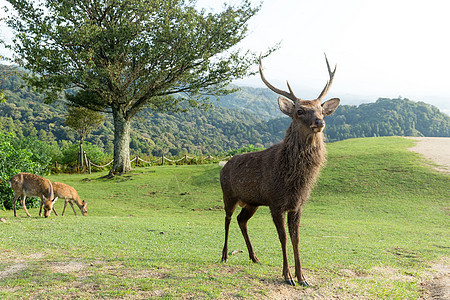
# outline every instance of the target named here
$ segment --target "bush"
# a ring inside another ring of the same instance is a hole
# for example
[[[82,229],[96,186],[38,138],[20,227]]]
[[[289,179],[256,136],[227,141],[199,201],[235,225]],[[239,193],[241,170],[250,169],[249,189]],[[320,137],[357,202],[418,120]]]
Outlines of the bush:
[[[69,166],[74,168],[78,166],[79,152],[79,144],[69,144],[62,148],[62,155],[57,159],[58,163]],[[88,142],[83,142],[83,149],[86,153],[88,159],[96,164],[102,164],[105,159],[105,155],[100,147],[97,146]]]
[[[42,169],[43,169],[39,162],[33,161],[33,152],[17,147],[13,147],[16,141],[13,135],[0,133],[0,206],[4,209],[11,209],[12,207],[13,192],[9,185],[9,179],[14,175],[20,172],[28,172],[36,174],[41,174]],[[27,198],[26,207],[37,207],[40,203],[40,199],[32,198]]]
[[[51,165],[55,160],[62,155],[58,145],[56,142],[50,143],[46,143],[39,140],[35,137],[29,137],[22,139],[13,139],[12,143],[15,149],[23,149],[28,151],[32,153],[31,161],[37,162],[41,166],[37,173],[42,174],[49,173]]]

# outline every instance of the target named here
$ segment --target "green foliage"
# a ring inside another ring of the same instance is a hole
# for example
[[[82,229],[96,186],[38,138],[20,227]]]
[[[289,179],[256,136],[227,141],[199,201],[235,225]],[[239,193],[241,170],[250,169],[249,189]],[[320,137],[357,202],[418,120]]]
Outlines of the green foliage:
[[[61,148],[62,155],[57,159],[59,164],[62,164],[72,168],[78,167],[79,163],[79,145],[75,144],[68,144]],[[84,150],[88,157],[88,159],[97,164],[103,163],[105,159],[105,154],[102,149],[95,145],[85,141],[84,146]]]
[[[103,107],[119,105],[119,101],[135,106],[133,110],[149,101],[156,96],[171,95],[176,92],[195,93],[212,85],[221,84],[249,73],[248,66],[254,62],[255,55],[241,54],[241,49],[231,49],[247,34],[247,22],[260,9],[251,7],[250,1],[242,1],[239,6],[227,6],[221,13],[206,13],[195,8],[195,1],[172,0],[168,1],[151,1],[141,0],[105,2],[89,1],[82,4],[67,0],[57,2],[48,1],[37,4],[32,1],[9,1],[17,13],[5,19],[9,26],[17,31],[15,43],[12,47],[20,58],[18,62],[33,73],[25,77],[33,85],[45,92],[50,99],[55,99],[57,93],[71,85],[75,85],[86,91],[94,92]],[[84,99],[78,99],[82,105],[89,105]],[[92,9],[98,13],[92,14]]]
[[[5,79],[5,78],[9,76],[15,72],[14,67],[10,66],[1,66],[0,71],[0,85],[2,84]],[[1,88],[0,91],[0,103],[4,103],[6,100],[6,98],[3,90]],[[3,61],[8,59],[0,55],[0,61]],[[4,41],[0,39],[0,45],[4,44]],[[2,20],[0,17],[0,21]]]
[[[80,139],[82,144],[88,134],[101,125],[104,121],[105,117],[96,111],[91,110],[83,107],[67,106],[68,113],[66,117],[65,124],[74,130],[79,135]]]
[[[49,172],[50,165],[62,155],[61,150],[59,146],[56,142],[50,143],[43,142],[36,137],[29,136],[21,139],[16,138],[12,142],[13,147],[16,149],[23,149],[31,153],[31,160],[37,164],[36,174],[45,174]]]
[[[33,153],[25,149],[17,147],[18,146],[13,135],[9,134],[4,134],[0,132],[0,208],[12,209],[13,192],[9,185],[9,179],[14,175],[20,172],[28,172],[37,174],[41,174],[43,168],[38,161],[33,160]],[[38,205],[40,200],[38,200],[27,197],[27,201],[26,203],[27,207],[34,207]],[[17,204],[21,205],[17,202]]]
[[[227,152],[227,155],[233,156],[239,154],[258,151],[264,150],[264,147],[259,147],[252,144],[250,144],[244,147],[233,150]]]

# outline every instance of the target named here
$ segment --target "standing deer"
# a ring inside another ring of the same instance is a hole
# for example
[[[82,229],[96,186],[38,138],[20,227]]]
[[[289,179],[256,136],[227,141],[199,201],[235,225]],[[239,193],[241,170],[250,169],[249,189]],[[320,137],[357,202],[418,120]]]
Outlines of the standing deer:
[[[44,205],[44,213],[45,217],[49,216],[53,207],[52,198],[53,200],[54,196],[52,185],[49,180],[34,174],[28,173],[20,173],[13,176],[9,181],[9,183],[14,193],[13,203],[14,211],[14,216],[17,217],[16,210],[16,202],[19,197],[21,197],[21,204],[25,211],[27,216],[31,217],[26,207],[25,202],[26,197],[41,197],[40,210],[39,215],[42,216],[42,208]]]
[[[83,216],[86,216],[88,211],[87,204],[84,200],[81,200],[76,190],[72,187],[66,184],[58,182],[53,182],[52,184],[54,192],[55,197],[53,200],[53,204],[59,198],[65,199],[64,207],[63,209],[62,216],[64,216],[65,210],[68,203],[70,204],[76,217],[77,214],[74,208],[73,203],[77,204],[80,209]]]
[[[320,169],[326,158],[326,152],[322,130],[326,126],[323,117],[333,114],[339,104],[340,100],[336,98],[328,100],[321,104],[321,100],[327,93],[332,84],[336,68],[332,72],[325,56],[330,79],[316,100],[303,100],[296,97],[287,82],[289,92],[278,89],[271,85],[264,76],[260,56],[259,69],[261,78],[267,87],[276,93],[283,96],[278,98],[279,109],[293,119],[283,141],[263,151],[242,154],[233,157],[223,168],[220,175],[220,180],[223,193],[224,208],[226,213],[225,222],[225,241],[222,254],[222,262],[228,261],[228,241],[229,227],[232,215],[237,205],[243,207],[237,220],[248,249],[250,259],[255,263],[259,263],[249,238],[247,227],[247,222],[255,213],[259,206],[269,206],[274,224],[277,230],[282,249],[283,261],[283,276],[288,284],[295,286],[295,282],[289,270],[286,248],[287,237],[285,227],[285,215],[287,211],[289,232],[294,252],[295,268],[295,275],[301,286],[309,286],[302,272],[299,253],[299,226],[302,210],[302,206],[309,197],[318,176]]]

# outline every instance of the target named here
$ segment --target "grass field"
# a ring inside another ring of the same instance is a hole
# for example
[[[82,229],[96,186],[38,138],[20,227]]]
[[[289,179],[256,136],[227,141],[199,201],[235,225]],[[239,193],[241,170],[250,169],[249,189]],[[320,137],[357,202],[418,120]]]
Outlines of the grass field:
[[[419,155],[406,150],[415,142],[407,139],[390,137],[346,140],[328,145],[328,160],[310,200],[304,207],[301,225],[301,256],[305,274],[312,288],[288,287],[281,276],[282,266],[281,248],[268,208],[261,208],[249,222],[249,231],[256,253],[263,264],[252,264],[235,218],[231,224],[229,251],[237,250],[227,263],[220,263],[224,234],[224,217],[219,180],[220,167],[216,165],[174,166],[139,168],[129,174],[111,179],[102,179],[105,173],[48,176],[49,180],[64,182],[75,187],[82,198],[88,202],[88,215],[75,217],[69,206],[64,217],[53,215],[47,219],[38,216],[38,209],[31,209],[32,218],[26,218],[23,210],[18,211],[19,217],[14,219],[12,211],[0,211],[0,216],[7,221],[0,224],[0,299],[32,298],[36,299],[147,298],[157,297],[176,298],[273,298],[284,299],[305,297],[326,299],[334,297],[345,299],[413,299],[430,297],[430,282],[435,264],[448,264],[449,242],[450,176],[431,171]],[[62,212],[63,200],[54,204],[58,213]],[[293,267],[292,251],[289,245],[290,263]]]

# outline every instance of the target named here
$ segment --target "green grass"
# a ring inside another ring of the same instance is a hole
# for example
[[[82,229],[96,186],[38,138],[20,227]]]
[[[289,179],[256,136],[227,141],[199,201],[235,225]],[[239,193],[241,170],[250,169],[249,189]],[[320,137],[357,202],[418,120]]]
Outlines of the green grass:
[[[262,207],[249,222],[249,230],[255,250],[262,264],[256,265],[250,262],[244,242],[234,217],[230,232],[230,250],[245,251],[232,256],[227,264],[220,263],[224,220],[219,179],[220,168],[216,165],[172,166],[140,168],[126,175],[108,179],[101,178],[105,173],[49,176],[50,180],[64,182],[75,187],[89,207],[88,217],[75,217],[70,207],[66,208],[66,217],[37,218],[38,209],[31,209],[32,218],[26,218],[22,209],[18,211],[19,217],[14,219],[12,211],[1,212],[0,216],[8,220],[0,225],[0,299],[36,298],[41,299],[79,298],[151,298],[156,297],[179,298],[259,298],[276,296],[288,298],[306,296],[327,298],[414,299],[428,294],[424,287],[433,265],[449,256],[449,176],[432,171],[417,154],[407,151],[414,141],[401,138],[369,138],[348,140],[327,145],[328,160],[310,200],[304,208],[301,224],[301,256],[305,275],[314,288],[289,287],[283,283],[281,251],[276,231],[267,208]],[[63,201],[58,200],[55,206],[58,213],[62,213]]]

